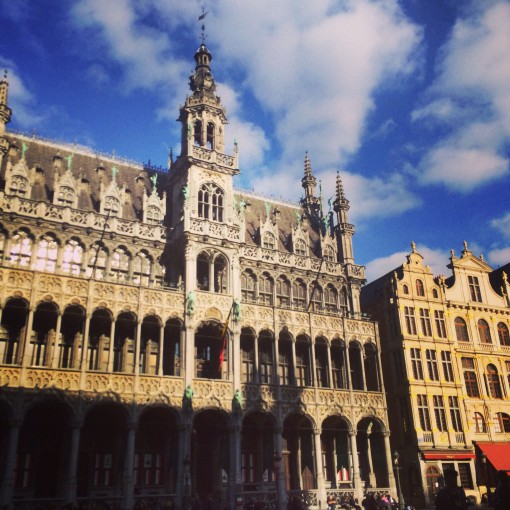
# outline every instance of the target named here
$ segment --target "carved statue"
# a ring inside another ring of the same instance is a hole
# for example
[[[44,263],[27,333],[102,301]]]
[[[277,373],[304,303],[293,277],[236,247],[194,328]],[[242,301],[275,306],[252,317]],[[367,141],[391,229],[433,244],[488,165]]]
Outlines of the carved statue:
[[[265,207],[266,213],[266,217],[269,217],[270,213],[271,206],[270,204],[266,202],[264,205]]]
[[[412,253],[415,253],[416,251],[416,245],[414,241],[411,242],[411,247]]]
[[[150,177],[150,179],[154,188],[156,188],[158,177],[157,173],[156,175],[155,173],[154,175]]]
[[[234,322],[238,322],[240,320],[241,314],[241,307],[240,300],[237,298],[235,298],[233,302],[233,320]]]
[[[116,177],[119,171],[117,168],[118,167],[113,166],[112,169],[112,179],[116,179]]]
[[[190,291],[187,296],[186,307],[186,311],[187,315],[191,317],[194,313],[195,309],[195,301],[196,299],[194,291]]]
[[[28,150],[28,146],[23,140],[22,143],[22,159],[25,159],[25,155]]]
[[[194,393],[193,389],[191,385],[188,385],[185,390],[183,400],[183,407],[186,409],[191,410],[192,408],[192,402]]]
[[[241,411],[243,406],[243,402],[244,402],[242,393],[240,389],[236,389],[234,395],[234,409],[237,411]]]
[[[72,164],[74,156],[74,153],[64,158],[66,160],[67,164],[67,170],[70,171],[72,170]]]
[[[189,121],[187,129],[187,135],[189,141],[192,137],[192,125]]]
[[[296,214],[297,224],[298,226],[301,225],[303,218],[303,216],[299,213],[301,212],[297,211],[294,213]]]
[[[188,200],[190,192],[189,190],[189,186],[188,185],[184,185],[182,188],[182,191],[185,203]]]

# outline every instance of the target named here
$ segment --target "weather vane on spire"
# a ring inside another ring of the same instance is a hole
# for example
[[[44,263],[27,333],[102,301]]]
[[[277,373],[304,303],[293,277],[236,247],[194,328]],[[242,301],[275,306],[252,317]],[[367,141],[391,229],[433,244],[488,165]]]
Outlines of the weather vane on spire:
[[[202,44],[205,44],[205,37],[206,39],[205,30],[205,23],[202,23],[201,28],[202,32],[201,34]],[[203,7],[202,8],[202,13],[198,18],[199,21],[203,21],[208,13],[209,12],[204,10],[206,9]]]

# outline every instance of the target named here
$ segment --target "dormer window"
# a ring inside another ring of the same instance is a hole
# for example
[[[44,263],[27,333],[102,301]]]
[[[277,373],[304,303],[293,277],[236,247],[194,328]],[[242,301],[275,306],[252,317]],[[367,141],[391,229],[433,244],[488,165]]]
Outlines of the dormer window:
[[[330,246],[326,246],[324,249],[323,256],[324,260],[330,262],[334,262],[335,258],[335,254],[333,248]]]
[[[14,175],[10,181],[9,190],[9,194],[12,195],[23,197],[27,194],[28,184],[27,179],[19,175]]]
[[[74,202],[74,198],[75,194],[73,189],[69,187],[65,186],[61,186],[58,192],[57,199],[57,204],[65,206],[72,206]]]
[[[276,246],[276,242],[275,237],[272,233],[268,232],[263,233],[262,243],[262,247],[266,249],[269,249],[274,250]]]
[[[119,216],[120,207],[120,203],[119,200],[112,196],[107,196],[105,200],[105,205],[104,210],[107,215],[117,217]]]
[[[297,239],[295,243],[295,247],[294,250],[296,255],[302,256],[306,256],[307,253],[306,244],[302,239]]]
[[[202,218],[218,222],[223,222],[223,191],[213,183],[203,184],[198,193],[198,215]]]
[[[154,206],[149,206],[147,210],[147,223],[155,225],[159,224],[161,221],[161,215],[162,217],[161,211],[158,207]]]

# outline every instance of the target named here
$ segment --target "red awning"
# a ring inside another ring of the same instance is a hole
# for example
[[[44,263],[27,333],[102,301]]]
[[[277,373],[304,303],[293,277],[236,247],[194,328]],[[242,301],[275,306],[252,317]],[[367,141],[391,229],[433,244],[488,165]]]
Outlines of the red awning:
[[[494,468],[498,471],[500,470],[510,472],[510,442],[477,442],[476,444],[483,452]]]
[[[423,452],[423,458],[426,460],[456,460],[475,459],[475,453],[467,451],[468,452],[453,452],[449,451],[441,452],[434,451],[436,452]]]

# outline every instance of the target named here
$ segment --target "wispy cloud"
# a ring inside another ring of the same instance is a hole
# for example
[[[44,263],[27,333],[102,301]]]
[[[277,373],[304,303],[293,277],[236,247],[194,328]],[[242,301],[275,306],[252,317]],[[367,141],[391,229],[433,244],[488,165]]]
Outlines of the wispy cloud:
[[[473,4],[467,15],[456,22],[450,38],[444,47],[437,68],[437,78],[428,91],[429,102],[413,111],[412,119],[418,122],[439,122],[447,126],[447,131],[440,141],[425,154],[419,165],[419,173],[422,183],[441,183],[454,190],[467,192],[479,185],[500,178],[509,172],[509,160],[505,148],[510,141],[510,61],[507,57],[510,51],[510,4],[501,1]]]

